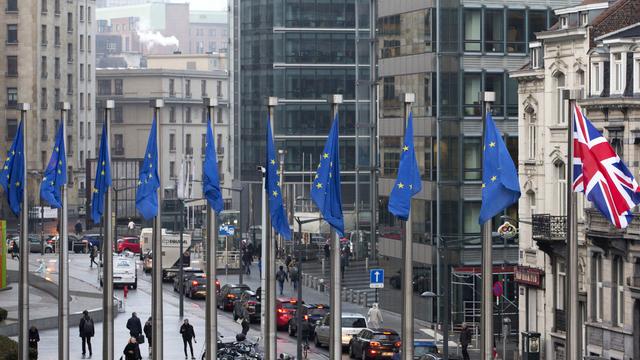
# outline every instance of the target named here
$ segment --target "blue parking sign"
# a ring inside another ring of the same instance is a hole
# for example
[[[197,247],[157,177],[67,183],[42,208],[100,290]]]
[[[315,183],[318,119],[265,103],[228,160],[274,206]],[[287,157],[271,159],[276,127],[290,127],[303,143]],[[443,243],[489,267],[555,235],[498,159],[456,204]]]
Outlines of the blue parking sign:
[[[235,232],[235,227],[230,225],[220,225],[219,230],[219,236],[234,236]]]
[[[370,269],[370,288],[384,288],[384,269]]]

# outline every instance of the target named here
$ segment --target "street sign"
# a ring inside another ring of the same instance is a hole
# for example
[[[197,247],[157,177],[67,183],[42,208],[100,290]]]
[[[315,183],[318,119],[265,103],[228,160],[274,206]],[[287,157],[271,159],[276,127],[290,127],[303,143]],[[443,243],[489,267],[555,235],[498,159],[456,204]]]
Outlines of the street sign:
[[[371,269],[370,272],[370,288],[374,288],[376,289],[380,288],[384,288],[384,269]]]
[[[501,281],[496,281],[492,287],[493,293],[494,296],[499,297],[503,295],[504,289],[503,291],[503,286]]]
[[[219,230],[219,236],[234,236],[235,232],[235,227],[231,225],[220,225]]]

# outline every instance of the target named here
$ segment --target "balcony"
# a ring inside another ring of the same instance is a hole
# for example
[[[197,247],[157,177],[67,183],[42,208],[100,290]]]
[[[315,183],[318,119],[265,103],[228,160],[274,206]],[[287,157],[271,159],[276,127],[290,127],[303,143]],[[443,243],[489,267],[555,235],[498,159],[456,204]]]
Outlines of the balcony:
[[[555,309],[554,310],[554,328],[555,332],[566,332],[566,314],[565,310]]]
[[[567,230],[567,225],[566,216],[555,216],[548,214],[534,214],[532,217],[532,237],[537,243],[540,249],[544,252],[553,257],[556,256],[561,258],[565,258],[565,250]]]
[[[125,151],[123,147],[115,147],[113,150],[113,154],[116,156],[124,156]]]

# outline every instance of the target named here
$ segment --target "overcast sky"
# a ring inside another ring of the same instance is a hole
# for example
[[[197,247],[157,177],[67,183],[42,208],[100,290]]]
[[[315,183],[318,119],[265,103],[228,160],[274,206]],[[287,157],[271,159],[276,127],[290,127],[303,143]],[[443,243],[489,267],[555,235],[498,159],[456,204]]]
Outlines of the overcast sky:
[[[190,8],[196,10],[226,10],[226,6],[227,2],[226,0],[187,0],[191,4]]]

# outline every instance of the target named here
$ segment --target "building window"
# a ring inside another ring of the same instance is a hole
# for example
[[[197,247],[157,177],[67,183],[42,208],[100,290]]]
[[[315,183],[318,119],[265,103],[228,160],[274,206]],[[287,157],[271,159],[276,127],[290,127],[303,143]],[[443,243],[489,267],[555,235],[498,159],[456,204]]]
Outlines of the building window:
[[[88,64],[87,67],[87,77],[88,81],[91,81],[92,79],[92,77],[91,64]]]
[[[185,114],[185,122],[187,123],[191,123],[192,121],[191,116],[192,118],[191,109],[190,107],[186,107]]]
[[[55,0],[54,3],[54,11],[55,15],[60,15],[60,8],[61,10],[60,4],[60,0]]]
[[[624,326],[624,275],[623,262],[621,256],[614,256],[613,260],[612,273],[612,314],[613,316],[612,323],[620,327]]]
[[[206,97],[207,95],[207,80],[201,80],[201,91],[202,97]]]
[[[169,149],[171,152],[175,152],[176,149],[175,134],[171,133],[169,136]]]
[[[463,232],[465,235],[470,234],[480,234],[480,226],[478,222],[478,219],[480,215],[481,202],[464,202],[463,213]]]
[[[566,269],[564,261],[558,259],[556,265],[557,263],[556,280],[556,295],[555,299],[556,303],[555,305],[556,309],[561,310],[565,310],[566,286]]]
[[[87,124],[87,138],[90,139],[92,138],[92,128],[90,120]],[[89,153],[90,155],[90,150]]]
[[[589,22],[589,17],[588,12],[582,12],[584,13],[580,13],[580,25],[583,26],[587,26]]]
[[[87,38],[87,48],[88,52],[91,52],[92,50],[92,44],[91,35],[88,35]]]
[[[464,51],[473,52],[481,52],[481,26],[482,14],[480,9],[464,9],[464,27],[465,31],[464,38]]]
[[[566,124],[566,102],[563,97],[563,91],[565,88],[565,76],[562,72],[558,72],[553,75],[556,89],[556,97],[557,101],[555,106],[557,110],[557,124]]]
[[[170,177],[171,179],[175,179],[176,178],[175,167],[175,161],[170,161],[169,163]]]
[[[201,134],[201,154],[204,155],[205,155],[206,151],[206,134]]]
[[[9,12],[17,12],[18,10],[18,0],[7,0],[7,4],[6,11]]]
[[[54,29],[54,45],[58,47],[61,45],[60,34],[60,28],[59,26],[55,26]]]
[[[123,79],[115,79],[114,82],[114,95],[123,95]]]
[[[185,96],[188,98],[192,97],[191,96],[191,80],[187,79],[185,81]]]
[[[54,61],[54,71],[55,79],[60,79],[61,75],[60,64],[60,58],[58,57],[56,57]]]
[[[592,266],[591,270],[592,286],[592,292],[594,296],[590,297],[592,300],[591,304],[592,316],[593,321],[602,322],[603,298],[603,279],[602,258],[602,254],[597,253],[592,256]]]
[[[84,122],[80,121],[79,124],[79,135],[80,139],[84,139],[85,134],[84,133],[85,131]]]
[[[485,21],[484,25],[485,47],[485,52],[494,53],[500,53],[504,52],[504,10],[500,9],[487,9],[485,12],[485,19],[490,19],[490,21]]]
[[[492,107],[493,115],[496,116],[504,116],[504,78],[505,78],[503,73],[495,73],[493,74],[489,73],[485,75],[485,86],[486,91],[491,91],[495,92],[495,101]]]
[[[175,95],[175,80],[173,79],[169,79],[169,95],[170,97],[174,97]]]
[[[217,111],[216,123],[218,124],[222,124],[224,123],[223,114],[223,110],[222,108],[218,108]]]
[[[87,7],[87,21],[90,22],[92,21],[92,9],[89,5],[89,7]]]
[[[111,80],[98,80],[98,95],[111,95]]]
[[[636,55],[635,53],[634,56],[634,65],[633,69],[634,83],[634,90],[633,88],[634,93],[640,93],[640,54]]]
[[[84,50],[84,35],[81,34],[80,36],[79,47],[79,51],[83,52]]]
[[[464,116],[481,116],[482,114],[481,105],[479,99],[479,94],[481,90],[481,74],[477,73],[464,73]]]
[[[564,161],[558,160],[554,163],[556,175],[557,185],[556,200],[557,198],[557,215],[563,216],[566,215],[566,191],[567,187],[566,168]]]
[[[79,21],[82,22],[84,21],[84,7],[85,6],[81,5],[79,7]]]
[[[48,12],[48,8],[47,4],[48,0],[41,0],[41,12],[45,14]]]
[[[73,14],[70,12],[68,12],[67,17],[67,30],[70,34],[73,30]]]
[[[205,124],[206,122],[207,124],[207,118],[208,110],[204,109],[203,108],[201,115],[202,113],[201,119],[201,123]]]
[[[217,87],[216,91],[217,97],[222,97],[222,81],[218,80],[217,83]]]
[[[193,153],[192,148],[191,134],[186,134],[185,137],[185,152],[188,156],[189,155]]]
[[[176,115],[175,117],[176,111],[174,110],[176,110],[174,106],[171,106],[169,109],[169,119],[170,123],[175,123],[176,121]]]
[[[591,65],[591,96],[600,96],[603,90],[602,83],[603,85],[603,73],[602,69],[603,65],[603,62],[593,62]],[[640,89],[640,82],[639,87]]]
[[[622,159],[624,159],[624,148],[623,133],[624,133],[623,129],[618,128],[616,129],[608,129],[608,135],[610,143],[617,155]]]
[[[8,88],[7,89],[7,106],[11,108],[15,108],[17,106],[18,102],[18,89],[14,87],[10,87]]]
[[[560,24],[562,29],[568,28],[568,17],[565,15],[560,17]]]
[[[73,83],[72,74],[67,74],[67,93],[68,95],[72,95],[73,93]]]
[[[6,131],[7,140],[13,140],[15,136],[17,131],[18,123],[17,119],[7,119],[7,133]]]
[[[464,150],[464,181],[477,181],[481,180],[481,170],[482,166],[481,161],[481,138],[477,137],[464,137],[464,143],[463,141]]]
[[[60,90],[59,88],[55,88],[54,91],[54,104],[58,105],[60,102]],[[56,129],[58,128],[58,124],[56,124]]]
[[[16,56],[7,56],[7,76],[13,77],[18,76],[18,57]]]
[[[41,44],[46,46],[48,42],[47,41],[47,26],[45,25],[41,25]]]
[[[121,134],[114,134],[114,146],[113,144],[114,150],[114,154],[116,155],[120,155],[120,156],[124,155],[124,142],[123,135]]]
[[[67,46],[67,61],[68,63],[72,63],[73,61],[73,47],[72,43],[68,43]]]
[[[90,110],[92,109],[92,95],[93,94],[89,93],[87,95],[87,109]],[[90,136],[89,137],[90,139]]]
[[[46,109],[48,108],[47,97],[47,89],[46,87],[42,87],[41,90],[41,97],[40,99],[41,109]]]
[[[543,53],[542,48],[541,46],[537,46],[530,49],[531,53],[531,63],[532,69],[539,69],[543,67]]]
[[[82,150],[81,149],[79,153],[80,155],[80,163],[83,164],[84,164],[84,151]]]
[[[47,152],[43,150],[42,152],[41,150],[41,161],[42,167],[43,169],[47,167],[48,162],[47,161]]]
[[[123,107],[120,105],[119,105],[114,108],[114,122],[121,123],[123,123],[124,118],[123,117]]]
[[[527,107],[525,110],[525,119],[527,124],[528,134],[528,159],[533,160],[536,158],[537,138],[537,128],[536,124],[537,120],[537,116],[532,107]]]
[[[611,59],[613,66],[611,80],[611,92],[614,93],[620,94],[623,92],[626,81],[625,74],[625,64],[626,56],[622,53],[615,53],[611,55]]]
[[[84,80],[84,64],[80,64],[80,68],[79,75],[81,81]]]
[[[507,29],[507,53],[526,53],[526,31],[525,10],[508,10]]]
[[[79,106],[81,110],[84,110],[84,93],[81,92],[79,98]]]
[[[47,120],[45,119],[41,119],[40,129],[41,139],[43,142],[48,140],[47,125]]]
[[[18,42],[18,25],[16,24],[11,24],[7,25],[7,43],[12,44],[17,44]]]

